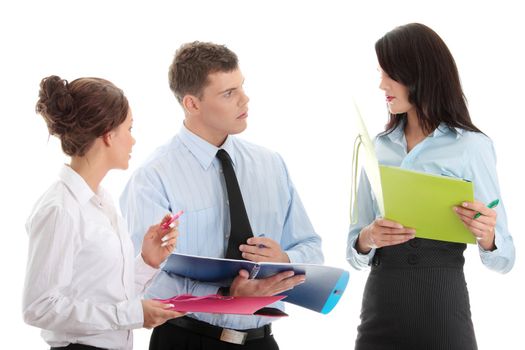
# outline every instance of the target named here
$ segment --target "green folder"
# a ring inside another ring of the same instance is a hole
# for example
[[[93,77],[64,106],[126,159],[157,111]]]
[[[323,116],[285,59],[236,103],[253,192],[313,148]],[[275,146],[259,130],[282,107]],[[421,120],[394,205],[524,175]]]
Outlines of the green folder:
[[[474,188],[471,182],[461,179],[418,172],[396,167],[380,165],[381,184],[385,210],[385,218],[398,222],[405,226],[416,229],[416,237],[444,241],[475,244],[476,240],[472,233],[468,231],[452,208],[466,201],[472,202],[474,198]]]

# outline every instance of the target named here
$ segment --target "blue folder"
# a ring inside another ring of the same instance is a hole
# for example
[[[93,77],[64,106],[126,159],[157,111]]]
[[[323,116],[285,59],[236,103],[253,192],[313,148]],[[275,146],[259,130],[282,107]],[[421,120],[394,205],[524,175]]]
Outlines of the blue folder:
[[[336,305],[343,294],[349,279],[349,272],[342,269],[323,265],[307,264],[275,263],[257,263],[249,261],[204,257],[175,253],[171,254],[163,268],[166,272],[199,281],[216,283],[220,285],[229,286],[234,278],[238,275],[238,271],[242,269],[247,270],[250,274],[250,278],[266,278],[281,272],[293,270],[296,274],[303,274],[307,276],[305,282],[288,291],[284,292],[280,295],[286,295],[284,301],[324,314],[329,313]]]

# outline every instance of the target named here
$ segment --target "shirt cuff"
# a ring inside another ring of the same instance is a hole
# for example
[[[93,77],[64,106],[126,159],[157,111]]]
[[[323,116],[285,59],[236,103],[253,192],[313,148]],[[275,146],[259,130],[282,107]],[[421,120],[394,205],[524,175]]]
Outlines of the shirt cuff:
[[[490,250],[486,250],[483,248],[478,244],[480,255],[482,259],[490,259],[491,257],[498,256],[503,244],[499,234],[498,234],[496,230],[495,235],[495,242],[494,240],[495,245],[495,249],[491,251]]]
[[[354,267],[368,267],[370,264],[375,254],[376,250],[375,248],[372,248],[369,253],[363,254],[357,251],[356,246],[359,235],[358,235],[349,243],[350,249],[350,257],[354,260],[356,264],[355,263]]]
[[[160,271],[160,269],[154,268],[145,263],[140,252],[135,259],[135,281],[138,285],[144,286],[152,281]]]
[[[368,266],[375,254],[376,250],[376,248],[372,248],[369,252],[365,254],[361,253],[356,249],[355,244],[358,242],[356,241],[352,247],[352,249],[357,259],[361,262],[365,262]]]
[[[295,251],[291,250],[287,251],[285,251],[290,261],[290,263],[301,263],[300,258],[300,252]]]
[[[512,268],[514,264],[515,258],[515,249],[511,238],[505,238],[502,234],[501,236],[496,229],[495,241],[496,249],[492,251],[487,251],[482,248],[478,246],[479,252],[480,257],[483,264],[490,269],[501,273],[505,273],[509,272]]]
[[[144,323],[144,318],[142,304],[140,297],[136,297],[136,298],[118,303],[117,306],[117,316],[118,324],[113,328],[118,329],[134,329],[141,328]]]

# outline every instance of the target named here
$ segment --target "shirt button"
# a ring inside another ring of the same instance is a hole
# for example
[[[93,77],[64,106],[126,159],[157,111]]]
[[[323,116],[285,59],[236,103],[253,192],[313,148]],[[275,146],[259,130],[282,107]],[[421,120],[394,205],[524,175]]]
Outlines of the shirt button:
[[[372,266],[376,267],[380,265],[380,261],[379,256],[375,255],[374,256],[372,260]]]
[[[419,258],[418,256],[414,254],[410,254],[410,256],[409,254],[407,260],[410,265],[414,265],[418,264],[419,260]]]

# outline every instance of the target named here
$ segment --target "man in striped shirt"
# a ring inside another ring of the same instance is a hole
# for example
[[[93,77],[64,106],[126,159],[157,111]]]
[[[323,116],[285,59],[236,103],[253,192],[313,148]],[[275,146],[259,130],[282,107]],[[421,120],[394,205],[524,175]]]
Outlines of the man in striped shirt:
[[[221,161],[216,157],[218,150],[224,150],[231,160],[254,236],[239,246],[242,258],[257,262],[323,263],[321,239],[314,231],[281,157],[276,153],[233,136],[245,130],[247,125],[249,99],[243,89],[244,78],[239,68],[237,55],[224,46],[211,43],[193,42],[181,46],[177,52],[169,72],[170,87],[184,110],[185,119],[178,134],[154,152],[151,156],[132,176],[121,198],[122,211],[128,222],[135,247],[140,247],[146,227],[160,218],[168,211],[174,212],[185,210],[180,220],[177,253],[225,258],[230,232],[230,216],[228,196]],[[149,349],[238,349],[240,343],[244,349],[279,349],[271,331],[270,317],[196,313],[154,328]],[[304,276],[294,276],[292,272],[284,272],[269,278],[257,280],[249,279],[246,271],[241,270],[228,289],[162,272],[149,290],[148,297],[165,298],[180,294],[206,295],[218,293],[239,296],[274,295],[289,289],[304,281]],[[283,310],[282,302],[272,305]]]

